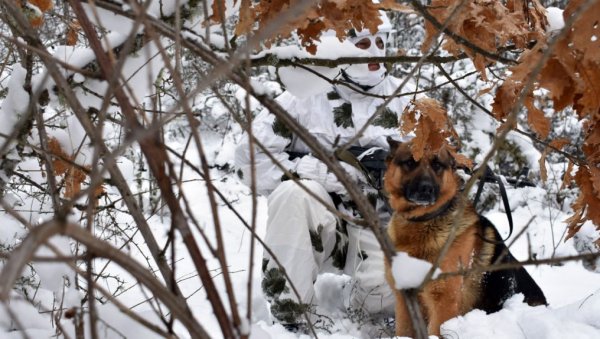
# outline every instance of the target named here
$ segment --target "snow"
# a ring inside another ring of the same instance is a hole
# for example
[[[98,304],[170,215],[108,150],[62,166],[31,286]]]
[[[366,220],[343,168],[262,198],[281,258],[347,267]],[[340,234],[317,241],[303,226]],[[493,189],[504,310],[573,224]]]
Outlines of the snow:
[[[97,303],[96,305],[99,317],[102,321],[98,323],[98,331],[104,338],[133,338],[156,339],[160,339],[165,338],[142,326],[131,326],[133,325],[127,316],[122,313],[118,308],[111,304],[104,304]],[[158,320],[153,312],[141,312],[141,316],[158,325]],[[71,338],[76,337],[74,326],[65,326],[66,334]],[[89,323],[85,321],[86,327],[86,331],[89,337]]]
[[[0,329],[4,330],[2,334],[4,338],[5,332],[11,332],[14,330],[19,328],[8,312],[7,308],[10,308],[10,312],[16,315],[19,323],[23,328],[39,330],[52,330],[51,324],[47,320],[45,317],[40,314],[38,309],[27,301],[18,296],[14,295],[16,299],[12,299],[9,303],[0,305]],[[40,333],[48,333],[48,331],[40,331]]]
[[[25,232],[19,222],[11,217],[7,216],[2,218],[2,227],[0,227],[0,244],[4,244],[9,243],[12,239],[22,237],[25,233]]]
[[[596,338],[600,337],[600,321],[598,317],[600,310],[600,275],[584,269],[580,262],[569,262],[559,266],[526,267],[544,291],[550,303],[549,307],[530,307],[522,303],[522,296],[513,296],[502,311],[489,315],[477,310],[444,323],[442,333],[449,338],[525,338],[529,339]],[[530,234],[545,232],[531,237],[533,249],[542,257],[550,257],[552,252],[560,255],[575,254],[573,242],[560,241],[565,214],[551,217],[549,208],[543,206],[543,189],[509,189],[511,205],[516,208],[513,214],[516,226],[513,238],[532,215],[538,216],[528,229]],[[246,287],[249,251],[249,233],[225,206],[219,208],[225,241],[227,258],[232,278],[241,313],[245,314]],[[317,280],[316,289],[321,311],[336,322],[330,333],[319,330],[319,338],[332,339],[358,338],[362,336],[360,328],[348,318],[343,306],[343,286],[350,280],[346,275],[324,274]],[[260,248],[255,255],[252,303],[253,317],[244,327],[250,330],[250,339],[274,338],[308,338],[308,336],[290,333],[270,318],[266,302],[260,291]],[[178,245],[178,276],[191,278],[181,282],[184,293],[189,295],[197,291],[189,300],[196,317],[215,338],[219,338],[220,330],[202,290],[198,291],[199,283],[187,253]],[[98,305],[101,338],[120,338],[119,334],[132,338],[159,338],[156,334],[148,331],[120,313],[113,305]],[[26,301],[12,300],[9,306],[21,321],[28,335],[33,338],[49,338],[54,334],[47,317]],[[394,275],[400,283],[399,287],[412,287],[419,284],[431,265],[399,254],[393,264]],[[218,188],[234,201],[234,205],[248,221],[252,205],[246,188],[234,179],[215,170],[212,174]],[[196,181],[183,184],[183,189],[192,203],[191,208],[210,238],[214,237],[205,188]],[[53,264],[35,265],[42,283],[40,290],[58,291],[58,280],[67,273],[61,265]],[[7,338],[21,338],[22,332],[10,332],[16,327],[0,308],[0,328],[4,332],[0,336]],[[134,288],[118,298],[123,302],[133,306],[147,297],[141,290]],[[150,222],[157,235],[164,237],[171,223],[168,218],[153,217]],[[528,240],[522,237],[513,245],[512,250],[519,260],[528,258]],[[258,209],[258,233],[264,236],[266,217],[266,200],[260,197]],[[506,236],[506,216],[498,209],[486,214]],[[145,307],[136,307],[135,312],[160,325],[152,310]],[[77,306],[81,297],[76,291],[69,291],[65,305]],[[131,281],[125,272],[112,267],[109,271]],[[62,322],[70,336],[74,337],[73,328],[69,323]],[[4,216],[2,231],[8,239],[10,235]],[[220,147],[216,138],[206,146],[211,149]],[[216,271],[215,279],[223,296],[224,289]],[[556,230],[552,237],[549,232],[552,219]],[[214,270],[219,266],[211,259],[207,264]],[[186,173],[184,179],[198,179],[191,173]],[[186,334],[179,326],[180,337],[186,338]],[[192,151],[189,156],[190,161],[198,157]],[[226,155],[222,154],[221,162],[227,162]],[[139,254],[131,253],[139,259],[143,261]],[[227,147],[232,148],[229,140]]]
[[[564,26],[563,10],[559,8],[555,7],[548,7],[546,16],[548,20],[548,24],[547,31],[551,32],[552,31],[556,31],[562,29]]]
[[[34,264],[34,268],[40,279],[40,287],[59,294],[62,290],[64,282],[63,279],[66,278],[73,277],[74,275],[70,267],[63,263],[46,263],[40,262]],[[53,237],[50,241],[53,247],[62,253],[63,256],[68,256],[70,253],[70,239],[63,237]],[[52,257],[54,253],[48,246],[42,246],[36,251],[36,255],[42,257]]]
[[[544,291],[550,303],[549,307],[530,307],[522,303],[522,296],[514,296],[501,311],[488,315],[476,310],[443,324],[442,333],[449,338],[526,338],[530,339],[595,338],[600,337],[600,321],[597,315],[600,311],[600,275],[584,269],[580,262],[568,262],[559,266],[526,267]],[[576,254],[572,240],[566,243],[561,240],[566,215],[544,205],[544,190],[537,188],[508,189],[515,223],[514,238],[532,215],[538,216],[529,227],[533,250],[543,259],[555,254],[560,255]],[[362,337],[361,330],[348,317],[343,306],[343,287],[350,278],[344,275],[326,274],[317,279],[316,289],[321,312],[332,318],[335,324],[330,333],[319,331],[319,337],[327,339],[345,339]],[[241,312],[245,315],[246,286],[249,250],[249,233],[226,207],[222,206],[219,213],[223,227],[228,261],[234,285]],[[290,333],[270,318],[267,304],[260,291],[260,248],[255,255],[255,260],[252,302],[253,318],[246,325],[253,339],[274,338],[309,338]],[[107,305],[98,305],[102,338],[115,338],[119,332],[129,338],[159,338],[155,334],[134,323],[108,303]],[[49,338],[54,333],[47,318],[41,315],[37,308],[24,301],[13,300],[10,304],[11,310],[17,314],[31,338]],[[431,265],[399,254],[393,263],[394,274],[401,287],[412,287],[419,284]],[[252,205],[246,188],[234,179],[215,170],[212,174],[218,188],[234,201],[234,205],[248,221]],[[196,181],[183,184],[183,189],[192,203],[191,208],[210,238],[214,237],[205,188]],[[196,316],[211,335],[218,339],[220,331],[208,302],[201,289],[188,300]],[[57,291],[57,282],[66,272],[60,265],[43,267],[36,264],[40,278],[45,283],[39,288]],[[194,271],[188,256],[178,245],[178,276],[189,277]],[[486,214],[506,236],[507,228],[505,214],[498,208]],[[510,248],[518,259],[527,259],[529,246],[526,238],[522,237]],[[133,305],[145,299],[145,294],[138,289],[133,289],[120,296],[121,301]],[[264,236],[266,217],[266,200],[260,197],[258,209],[258,233]],[[170,223],[168,218],[153,217],[150,221],[157,235],[165,235]],[[181,283],[184,293],[191,294],[198,290],[198,278],[192,277]],[[0,328],[8,331],[14,327],[0,308]],[[135,312],[160,324],[150,309],[137,307]],[[77,292],[70,291],[65,304],[76,306],[79,301]],[[221,143],[215,138],[206,145],[209,150],[221,148]],[[126,273],[112,267],[110,271],[130,280]],[[220,162],[227,163],[228,151],[219,156]],[[7,338],[21,338],[12,332],[1,335]],[[220,279],[214,277],[223,296],[225,295]],[[184,179],[198,178],[192,173],[185,173]],[[190,160],[199,159],[192,151],[188,156]],[[216,269],[217,263],[210,259],[209,267]],[[68,333],[73,337],[72,327],[65,323]],[[183,338],[187,335],[180,327],[176,327]],[[233,139],[226,143],[227,148],[232,148]],[[123,162],[127,168],[133,165]],[[3,226],[2,232],[10,232]],[[551,224],[555,230],[552,236]]]
[[[291,93],[298,97],[308,97],[328,90],[331,86],[331,82],[339,73],[340,71],[349,65],[340,65],[336,67],[304,66],[313,71],[298,67],[283,67],[278,70],[278,74],[286,89]],[[367,57],[372,56],[367,52],[358,48],[350,42],[346,40],[341,42],[334,36],[329,35],[327,36],[322,36],[320,42],[316,42],[317,48],[316,54],[312,55],[303,49],[297,46],[276,46],[255,55],[254,58],[258,58],[270,54],[274,55],[279,59],[304,59],[309,58],[318,59],[333,60],[343,57]]]
[[[133,186],[133,184],[135,177],[135,169],[134,165],[132,161],[125,157],[118,157],[120,158],[116,159],[116,163],[119,169],[123,175],[125,180],[131,185]]]
[[[554,309],[542,307],[529,307],[522,303],[523,296],[519,294],[514,296],[505,303],[505,309],[487,316],[483,311],[472,311],[464,316],[458,317],[447,322],[442,326],[442,335],[452,338],[470,339],[481,338],[508,338],[513,339],[540,338],[551,339],[574,338],[598,338],[600,325],[600,319],[596,316],[600,310],[600,293],[595,293],[585,300],[567,306]]]
[[[600,274],[586,270],[580,262],[567,262],[561,265],[526,266],[528,271],[545,292],[550,306],[530,307],[522,303],[522,297],[518,295],[510,299],[501,311],[488,315],[477,309],[443,324],[442,332],[449,338],[485,338],[489,339],[520,338],[536,339],[557,338],[600,338],[600,321],[597,315],[600,310]],[[526,260],[529,256],[529,247],[538,258],[578,254],[573,240],[563,242],[567,213],[549,203],[546,190],[539,187],[514,189],[507,187],[515,222],[515,229],[508,243],[513,241],[532,216],[536,216],[527,231],[532,237],[519,237],[510,248],[517,259]],[[316,296],[320,303],[319,311],[331,318],[334,324],[329,332],[318,330],[319,338],[330,339],[364,338],[363,328],[349,317],[344,307],[344,286],[350,281],[347,275],[324,274],[316,281]],[[219,204],[219,211],[229,267],[241,315],[245,314],[250,240],[249,232],[226,206]],[[177,270],[183,292],[190,296],[189,303],[196,317],[210,334],[219,339],[220,330],[186,251],[180,243],[176,247]],[[308,338],[308,336],[293,334],[271,319],[266,301],[261,292],[260,277],[261,250],[259,245],[254,257],[254,278],[251,298],[253,318],[244,322],[244,329],[250,330],[250,338]],[[191,203],[190,208],[210,240],[215,238],[214,230],[205,187],[193,171],[184,170],[182,189]],[[156,334],[148,331],[122,314],[109,303],[105,305],[98,305],[102,338],[116,338],[118,332],[129,337],[158,338]],[[250,220],[252,205],[248,190],[232,174],[213,169],[211,173],[217,188],[224,193],[246,220]],[[24,301],[12,300],[10,306],[22,321],[27,334],[36,338],[50,338],[54,333],[47,316],[41,314],[39,309]],[[215,132],[203,131],[202,135],[210,163],[232,164],[233,151],[241,130],[237,127],[224,137]],[[401,288],[417,286],[431,266],[401,253],[393,261],[393,273]],[[51,299],[58,287],[57,281],[67,274],[63,266],[50,264],[46,266],[35,264],[43,284],[39,288]],[[158,215],[148,219],[160,242],[164,240],[170,227],[170,218]],[[500,205],[485,214],[506,237],[508,229],[506,217]],[[147,299],[146,292],[134,287],[119,296],[120,300],[131,307]],[[258,197],[257,234],[264,237],[266,221],[266,198]],[[8,332],[15,328],[0,308],[0,328],[4,332],[0,336],[8,338],[20,338],[21,332]],[[4,239],[10,239],[15,233],[22,234],[15,222],[3,215],[1,232]],[[27,161],[20,164],[21,169],[28,170],[32,179],[38,182],[44,181],[36,161]],[[134,164],[126,158],[119,158],[117,162],[131,184],[135,179]],[[144,302],[133,310],[153,323],[160,324],[150,306]],[[213,271],[221,296],[225,294],[217,263],[213,258],[206,261]],[[71,288],[66,291],[65,306],[78,306],[81,295]],[[136,285],[134,281],[126,272],[110,264],[109,271]],[[132,249],[123,251],[141,262],[145,260],[141,253]],[[188,160],[198,163],[198,153],[191,148],[186,155]],[[168,142],[176,149],[184,149],[184,140],[175,139]],[[130,218],[120,215],[117,221],[121,226],[131,223]],[[183,339],[188,336],[179,324],[174,328]],[[72,324],[62,321],[69,335],[74,336]],[[587,227],[584,234],[594,237],[596,231]],[[137,234],[133,239],[138,243],[144,243]],[[481,144],[485,146],[486,135],[481,135]],[[523,142],[522,147],[534,150],[531,146]],[[44,302],[47,308],[52,308],[52,303]],[[489,126],[490,122],[479,122],[483,126]],[[66,244],[59,242],[61,248],[66,248]],[[29,206],[33,211],[40,206]]]
[[[26,112],[29,101],[29,95],[23,87],[26,75],[26,70],[19,64],[13,66],[12,76],[8,82],[8,95],[2,102],[0,106],[0,125],[0,145],[4,144],[5,138],[1,136],[2,135],[10,135],[20,115]]]
[[[83,7],[88,17],[92,22],[100,27],[103,27],[114,34],[122,35],[124,39],[133,27],[133,21],[125,17],[116,14],[112,12],[98,7],[83,3]],[[109,38],[110,39],[103,39],[104,43],[110,42],[112,47],[117,46],[112,44],[113,40]],[[142,28],[141,24],[138,29],[138,30]]]
[[[58,45],[52,47],[52,56],[63,62],[74,66],[79,68],[84,66],[94,59],[94,55],[93,51],[89,48],[85,48],[70,46]]]
[[[531,146],[530,141],[525,138],[524,136],[513,131],[511,131],[507,136],[507,140],[512,141],[520,150],[520,155],[526,158],[527,162],[531,171],[539,172],[539,160],[541,156],[541,152],[535,148]]]
[[[433,266],[431,263],[411,256],[404,252],[398,252],[392,259],[391,269],[395,282],[395,287],[398,289],[407,289],[416,288],[420,286]],[[432,277],[434,279],[443,272],[437,267]]]

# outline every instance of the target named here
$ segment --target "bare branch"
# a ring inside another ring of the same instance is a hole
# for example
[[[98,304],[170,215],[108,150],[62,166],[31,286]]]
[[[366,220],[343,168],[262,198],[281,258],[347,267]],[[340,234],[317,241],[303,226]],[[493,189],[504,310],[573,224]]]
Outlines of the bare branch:
[[[172,297],[172,293],[158,282],[147,270],[128,256],[124,256],[120,250],[111,246],[107,243],[95,238],[88,232],[78,225],[52,220],[32,229],[21,243],[11,254],[10,258],[0,272],[0,300],[5,301],[9,300],[12,287],[27,263],[31,260],[36,249],[52,237],[59,234],[69,236],[85,245],[89,253],[96,256],[112,260],[123,268],[153,292],[154,296],[167,306],[189,331],[193,337],[202,338],[211,338],[177,299]]]
[[[185,217],[178,203],[171,186],[168,172],[172,172],[172,168],[168,168],[168,158],[158,138],[138,140],[149,164],[151,170],[159,185],[161,192],[171,211],[173,224],[181,233],[185,244],[201,277],[214,310],[224,335],[227,338],[233,338],[234,334],[226,312],[206,266],[206,262],[197,245],[190,230]],[[77,1],[70,1],[72,7],[88,38],[103,73],[107,76],[113,75],[114,67],[105,53],[81,4]],[[121,107],[126,118],[126,123],[131,133],[144,129],[137,120],[136,114],[123,90],[117,86],[114,93],[116,99]]]

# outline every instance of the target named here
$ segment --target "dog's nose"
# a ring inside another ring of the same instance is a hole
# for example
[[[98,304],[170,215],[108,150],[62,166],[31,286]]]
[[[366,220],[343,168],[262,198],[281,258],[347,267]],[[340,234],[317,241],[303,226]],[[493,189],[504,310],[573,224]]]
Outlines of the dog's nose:
[[[434,194],[435,189],[433,185],[429,182],[420,182],[417,188],[417,193],[418,195],[426,197],[433,196]]]
[[[437,200],[438,188],[432,181],[428,180],[420,180],[408,186],[404,196],[410,201],[417,204],[422,205],[426,205],[433,204]]]
[[[416,194],[420,199],[418,200],[423,200],[431,202],[435,197],[435,188],[431,182],[427,181],[421,181],[417,186]]]

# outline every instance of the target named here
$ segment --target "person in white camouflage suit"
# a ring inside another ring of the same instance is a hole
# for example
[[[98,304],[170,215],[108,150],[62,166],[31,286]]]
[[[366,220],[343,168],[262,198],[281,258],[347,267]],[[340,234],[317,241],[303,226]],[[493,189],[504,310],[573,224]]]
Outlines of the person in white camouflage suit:
[[[256,184],[260,194],[268,195],[268,217],[265,241],[285,269],[300,295],[299,301],[292,291],[281,270],[266,252],[264,256],[262,288],[271,305],[271,314],[283,324],[303,322],[302,313],[317,303],[313,285],[319,273],[334,272],[348,274],[352,282],[343,288],[349,290],[346,307],[376,315],[393,316],[394,298],[384,278],[383,254],[371,230],[347,222],[337,217],[292,180],[288,180],[281,169],[264,153],[255,147]],[[387,74],[383,63],[351,65],[341,70],[337,78],[360,91],[341,85],[330,86],[328,91],[308,97],[298,97],[286,90],[276,100],[298,123],[307,128],[322,146],[332,148],[334,144],[341,145],[354,138],[384,101],[381,97],[394,93],[402,81]],[[310,149],[268,110],[263,110],[253,121],[253,133],[282,166],[298,177],[315,194],[342,212],[358,218],[355,206],[347,197],[343,186],[325,164],[310,154]],[[412,97],[405,95],[394,98],[355,141],[354,146],[388,150],[387,136],[399,139],[398,124],[399,118]],[[378,32],[350,30],[348,41],[373,56],[384,56],[387,36],[392,27],[384,12]],[[385,226],[390,216],[382,208],[382,201],[373,194],[376,190],[369,186],[363,173],[354,167],[342,162],[341,164],[353,180],[368,193],[381,212],[381,225]],[[251,163],[247,137],[236,149],[236,165],[243,181],[249,185]],[[402,93],[414,93],[414,86],[409,83],[403,87]]]

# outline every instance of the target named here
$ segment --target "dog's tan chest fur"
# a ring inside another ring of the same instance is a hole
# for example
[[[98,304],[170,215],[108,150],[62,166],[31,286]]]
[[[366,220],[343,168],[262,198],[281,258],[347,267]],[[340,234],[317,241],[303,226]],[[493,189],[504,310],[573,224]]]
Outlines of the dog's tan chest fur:
[[[411,221],[405,218],[400,213],[395,213],[393,216],[388,228],[388,234],[397,251],[403,251],[414,257],[430,261],[436,260],[442,248],[450,236],[456,213],[451,213],[442,218],[438,218],[428,221],[419,222]],[[466,211],[456,224],[456,228],[455,235],[458,240],[462,234],[467,232],[468,229],[476,230],[477,216]],[[461,244],[456,241],[452,246],[463,246],[467,244]]]
[[[429,333],[434,334],[439,334],[439,327],[445,321],[457,315],[462,314],[471,309],[476,301],[480,287],[480,277],[456,275],[444,279],[431,281],[427,283],[420,294],[421,303],[429,324]],[[413,222],[406,219],[396,212],[389,224],[388,233],[396,250],[406,252],[411,256],[433,263],[437,260],[444,245],[449,238],[455,217],[455,213],[450,213],[444,217],[422,222]],[[446,273],[471,268],[474,263],[480,260],[481,242],[477,233],[477,215],[468,207],[456,224],[455,237],[447,251],[442,258],[439,268]],[[402,305],[396,308],[396,313],[402,318],[407,317]],[[406,328],[397,334],[410,334],[411,328]],[[390,274],[388,280],[394,281]],[[409,323],[408,319],[403,323]]]

